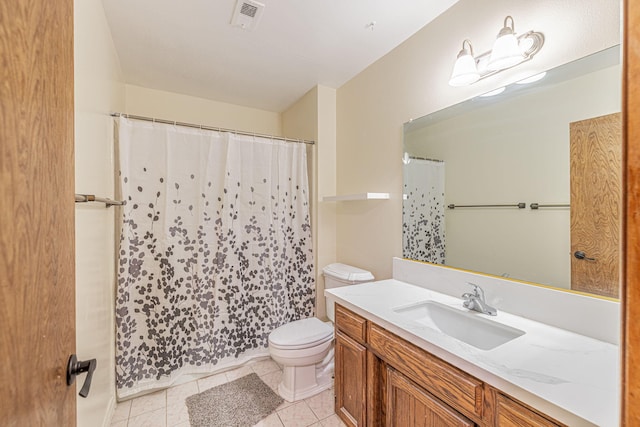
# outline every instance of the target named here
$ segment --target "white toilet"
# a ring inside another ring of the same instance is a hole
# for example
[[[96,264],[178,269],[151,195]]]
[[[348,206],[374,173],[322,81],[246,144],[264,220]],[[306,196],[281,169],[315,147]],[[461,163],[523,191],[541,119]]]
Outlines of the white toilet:
[[[334,354],[333,343],[334,336],[333,332],[334,310],[333,304],[327,301],[327,315],[331,322],[324,322],[314,317],[295,321],[281,326],[270,333],[269,338],[269,347],[271,358],[278,363],[283,366],[283,376],[278,388],[279,394],[286,400],[291,402],[307,398],[331,387],[333,378],[333,358]],[[326,266],[323,270],[325,289],[373,281],[374,277],[371,272],[343,264],[336,263]]]

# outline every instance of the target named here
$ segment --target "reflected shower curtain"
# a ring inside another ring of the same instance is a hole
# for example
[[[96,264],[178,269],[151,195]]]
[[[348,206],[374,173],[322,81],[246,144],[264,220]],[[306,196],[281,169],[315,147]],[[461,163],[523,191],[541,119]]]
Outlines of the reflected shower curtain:
[[[268,334],[281,324],[314,315],[315,285],[308,197],[306,144],[278,142],[268,139],[118,118],[119,178],[122,194],[127,203],[123,208],[116,291],[116,380],[118,396],[122,398],[142,391],[170,385],[181,374],[207,373],[234,366],[255,357],[268,355]]]
[[[403,206],[403,256],[407,258],[439,264],[444,264],[446,249],[445,243],[444,202],[445,163],[440,161],[421,159],[408,159],[409,161],[403,168],[404,195]]]

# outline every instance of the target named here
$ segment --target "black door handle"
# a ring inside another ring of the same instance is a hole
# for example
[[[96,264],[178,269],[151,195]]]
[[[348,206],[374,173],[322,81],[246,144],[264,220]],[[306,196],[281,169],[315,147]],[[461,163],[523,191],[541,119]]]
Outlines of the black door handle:
[[[86,372],[87,374],[83,385],[79,393],[79,395],[85,398],[88,396],[91,384],[93,373],[95,371],[97,363],[96,359],[92,359],[85,361],[78,361],[76,355],[72,354],[69,359],[67,370],[67,385],[73,384],[77,375]]]
[[[595,261],[595,258],[590,258],[586,256],[585,252],[581,251],[577,251],[574,253],[574,257],[578,259],[590,261]]]

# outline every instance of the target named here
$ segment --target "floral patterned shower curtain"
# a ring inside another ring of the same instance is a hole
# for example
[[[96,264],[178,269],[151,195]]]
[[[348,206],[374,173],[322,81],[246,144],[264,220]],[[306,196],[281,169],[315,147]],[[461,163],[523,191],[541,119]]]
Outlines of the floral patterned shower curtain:
[[[404,196],[403,205],[403,256],[407,258],[439,264],[444,264],[446,251],[445,238],[444,186],[445,180],[445,163],[441,161],[412,158],[403,167]]]
[[[147,390],[170,385],[179,375],[210,372],[237,365],[255,357],[268,355],[268,334],[281,324],[314,315],[315,285],[308,197],[308,182],[305,144],[278,142],[270,139],[118,118],[119,181],[123,198],[128,202],[123,210],[117,277],[116,304],[116,381],[119,398]]]

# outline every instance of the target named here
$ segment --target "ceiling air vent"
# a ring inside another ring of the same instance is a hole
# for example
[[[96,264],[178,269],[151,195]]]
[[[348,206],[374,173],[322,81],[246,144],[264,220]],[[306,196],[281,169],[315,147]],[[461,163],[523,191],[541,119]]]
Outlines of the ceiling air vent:
[[[231,22],[232,25],[240,27],[245,30],[252,31],[257,27],[263,12],[265,5],[262,3],[252,0],[238,0],[234,12]]]

